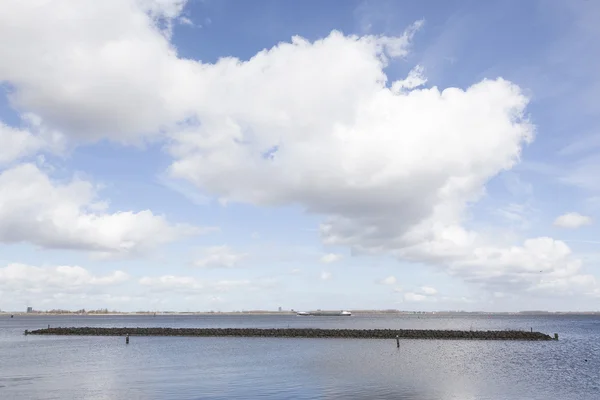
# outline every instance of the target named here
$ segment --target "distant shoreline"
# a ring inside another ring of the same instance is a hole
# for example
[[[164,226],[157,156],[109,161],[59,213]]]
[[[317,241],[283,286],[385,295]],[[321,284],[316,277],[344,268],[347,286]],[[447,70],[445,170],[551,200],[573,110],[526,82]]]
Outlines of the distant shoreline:
[[[285,315],[289,316],[296,315],[296,311],[250,311],[208,312],[108,312],[104,313],[88,312],[84,313],[80,312],[43,312],[36,311],[28,313],[26,312],[15,312],[1,311],[0,316],[8,316],[12,315],[17,316],[35,317],[52,316],[87,316],[91,317],[98,316],[184,316],[213,316],[217,315],[224,316],[246,316],[250,315],[261,316],[280,316]],[[557,312],[535,311],[507,312],[465,312],[443,311],[428,312],[412,311],[363,310],[349,310],[354,315],[387,315],[410,316],[519,316],[558,316],[562,315],[571,316],[600,316],[600,311],[578,312]]]

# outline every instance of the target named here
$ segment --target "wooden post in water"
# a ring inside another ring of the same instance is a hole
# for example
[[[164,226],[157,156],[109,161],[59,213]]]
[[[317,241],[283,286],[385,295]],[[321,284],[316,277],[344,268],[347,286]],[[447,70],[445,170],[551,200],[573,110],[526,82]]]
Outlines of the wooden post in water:
[[[126,337],[126,344],[129,344],[129,334],[127,334]]]
[[[556,332],[554,335],[554,339],[557,340],[558,340],[558,335]]]
[[[400,346],[399,337],[400,336],[396,335],[397,348],[401,347]]]

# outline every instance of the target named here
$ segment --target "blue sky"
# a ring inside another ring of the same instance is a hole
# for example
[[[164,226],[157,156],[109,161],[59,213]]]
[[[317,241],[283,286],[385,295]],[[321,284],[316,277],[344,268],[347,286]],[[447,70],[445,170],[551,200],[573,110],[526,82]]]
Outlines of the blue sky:
[[[0,20],[0,84],[0,302],[0,309],[103,308],[126,310],[206,310],[348,308],[391,308],[407,310],[596,310],[600,295],[597,214],[600,206],[598,105],[600,58],[598,48],[600,7],[590,1],[353,1],[253,2],[160,0],[56,2],[40,4],[13,2]]]

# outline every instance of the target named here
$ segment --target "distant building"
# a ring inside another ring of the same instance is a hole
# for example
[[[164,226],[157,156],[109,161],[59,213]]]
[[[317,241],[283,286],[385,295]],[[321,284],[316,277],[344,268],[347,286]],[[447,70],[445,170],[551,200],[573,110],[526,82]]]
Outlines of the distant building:
[[[27,307],[27,311],[25,312],[30,313],[34,312],[33,311],[33,308],[31,307]]]
[[[282,312],[282,307],[279,307],[278,310],[280,312]]]

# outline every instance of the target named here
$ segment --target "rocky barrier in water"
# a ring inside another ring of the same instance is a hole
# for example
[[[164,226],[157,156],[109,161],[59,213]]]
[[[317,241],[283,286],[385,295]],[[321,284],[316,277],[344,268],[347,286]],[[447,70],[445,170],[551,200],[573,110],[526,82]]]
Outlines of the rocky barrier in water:
[[[361,329],[336,329],[292,328],[270,329],[246,328],[130,328],[69,327],[58,327],[24,332],[25,334],[42,335],[104,336],[168,336],[209,337],[270,337],[293,338],[338,338],[361,339],[393,339],[397,338],[406,339],[495,340],[516,340],[539,341],[553,340],[550,336],[539,332],[520,331],[516,330],[494,331],[427,330]]]

